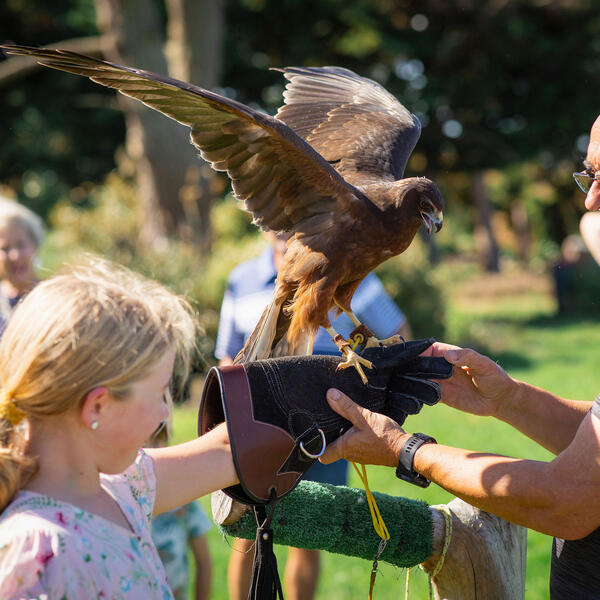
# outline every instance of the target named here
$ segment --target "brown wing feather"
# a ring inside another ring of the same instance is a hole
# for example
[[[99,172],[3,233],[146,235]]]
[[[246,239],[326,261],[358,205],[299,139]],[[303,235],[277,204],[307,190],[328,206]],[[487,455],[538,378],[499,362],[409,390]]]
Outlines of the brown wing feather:
[[[289,81],[284,92],[285,104],[276,115],[310,143],[349,182],[357,186],[401,179],[408,159],[420,135],[420,122],[395,97],[374,81],[359,76],[349,70],[337,67],[306,68],[288,67],[281,70]]]
[[[68,51],[20,46],[0,46],[9,54],[24,54],[34,56],[42,65],[84,76],[133,98],[191,128],[191,138],[205,160],[209,161],[216,170],[226,171],[232,180],[234,192],[254,218],[256,224],[274,230],[292,230],[308,235],[315,233],[310,227],[323,224],[323,215],[343,214],[361,218],[366,210],[375,210],[375,206],[347,182],[307,143],[283,122],[233,100],[184,82],[141,70],[122,66]]]

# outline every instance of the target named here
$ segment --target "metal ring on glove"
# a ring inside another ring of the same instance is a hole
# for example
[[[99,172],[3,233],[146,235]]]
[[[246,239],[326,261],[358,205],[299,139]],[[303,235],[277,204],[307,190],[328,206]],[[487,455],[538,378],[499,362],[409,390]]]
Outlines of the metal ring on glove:
[[[323,430],[319,428],[318,431],[320,433],[322,440],[322,448],[318,454],[313,454],[307,451],[304,446],[302,441],[300,441],[299,446],[301,451],[308,457],[312,459],[317,459],[321,457],[324,453],[326,448],[326,441],[325,436]]]

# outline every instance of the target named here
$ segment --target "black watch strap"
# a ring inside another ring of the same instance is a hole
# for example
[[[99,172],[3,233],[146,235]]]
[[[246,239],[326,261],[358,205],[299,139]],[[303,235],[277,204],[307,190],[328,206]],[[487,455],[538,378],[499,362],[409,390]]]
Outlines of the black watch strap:
[[[414,456],[418,448],[427,443],[437,443],[436,439],[423,433],[414,433],[404,444],[401,451],[398,465],[396,471],[396,475],[398,478],[423,488],[429,486],[430,481],[422,475],[416,472],[413,467]]]

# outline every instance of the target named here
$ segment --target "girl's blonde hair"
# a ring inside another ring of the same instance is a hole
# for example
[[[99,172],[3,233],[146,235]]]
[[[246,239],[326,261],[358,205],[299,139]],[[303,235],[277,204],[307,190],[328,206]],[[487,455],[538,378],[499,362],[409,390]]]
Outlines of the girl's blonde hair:
[[[21,226],[29,235],[37,248],[41,247],[44,237],[44,226],[41,218],[29,209],[15,201],[10,200],[0,195],[0,229],[17,225]]]
[[[106,387],[114,397],[125,398],[132,384],[141,379],[170,347],[177,350],[176,370],[180,377],[187,375],[195,344],[197,325],[190,305],[161,285],[101,259],[92,259],[85,265],[74,267],[37,285],[14,311],[0,343],[0,384],[3,394],[30,420],[63,413],[81,405],[88,393],[96,387]],[[14,426],[0,418],[0,511],[4,509],[18,490],[36,469],[35,460],[25,454],[22,425]]]

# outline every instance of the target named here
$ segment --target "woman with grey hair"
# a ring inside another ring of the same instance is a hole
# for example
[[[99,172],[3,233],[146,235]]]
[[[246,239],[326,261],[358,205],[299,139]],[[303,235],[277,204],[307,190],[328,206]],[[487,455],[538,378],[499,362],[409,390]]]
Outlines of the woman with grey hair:
[[[32,211],[15,201],[0,197],[0,332],[4,329],[5,324],[17,303],[35,286],[38,281],[35,269],[35,260],[44,235],[42,220]]]

